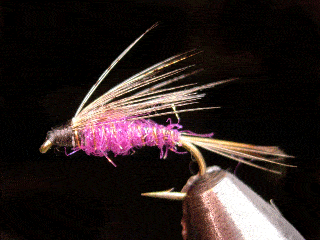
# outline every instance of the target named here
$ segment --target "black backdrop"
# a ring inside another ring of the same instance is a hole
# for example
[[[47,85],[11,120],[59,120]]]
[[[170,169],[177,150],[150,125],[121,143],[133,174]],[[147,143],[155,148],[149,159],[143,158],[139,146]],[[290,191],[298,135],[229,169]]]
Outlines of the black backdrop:
[[[160,26],[148,34],[117,66],[93,96],[98,96],[131,75],[170,56],[197,47],[204,52],[193,61],[206,70],[190,80],[205,83],[231,77],[240,77],[239,81],[208,91],[208,95],[202,102],[202,106],[222,106],[217,110],[181,114],[183,128],[200,133],[214,132],[217,138],[260,145],[277,145],[296,158],[290,162],[297,165],[298,169],[282,169],[284,175],[278,176],[245,166],[240,166],[237,173],[241,179],[267,200],[272,199],[288,220],[308,239],[320,239],[320,223],[319,190],[320,178],[319,155],[319,91],[317,85],[319,74],[319,4],[311,4],[305,1],[292,4],[275,1],[221,1],[214,3],[207,1],[138,1],[36,2],[11,3],[3,1],[0,6],[1,16],[1,81],[0,85],[1,137],[0,166],[1,176],[0,225],[3,239],[181,239],[181,203],[143,198],[139,193],[176,187],[179,191],[190,175],[189,168],[190,156],[170,153],[166,160],[159,159],[159,150],[155,148],[140,149],[132,156],[114,158],[116,169],[103,158],[89,156],[79,152],[69,157],[65,156],[64,149],[52,150],[43,156],[38,150],[44,139],[47,131],[71,119],[82,99],[93,83],[119,53],[125,49],[131,42],[155,22],[160,21]],[[215,164],[232,171],[237,164],[227,159],[203,151],[209,166]],[[157,122],[165,124],[166,118],[158,118]]]

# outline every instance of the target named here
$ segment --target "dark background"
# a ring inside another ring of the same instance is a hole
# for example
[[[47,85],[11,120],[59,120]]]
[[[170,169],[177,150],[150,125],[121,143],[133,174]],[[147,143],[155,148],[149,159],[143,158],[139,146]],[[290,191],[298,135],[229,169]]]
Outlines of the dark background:
[[[320,69],[319,5],[301,1],[229,1],[138,1],[102,1],[41,3],[37,2],[12,3],[1,1],[1,57],[0,110],[1,114],[0,167],[1,176],[0,225],[2,239],[181,239],[181,203],[140,197],[140,193],[176,187],[179,191],[190,176],[189,168],[190,156],[170,153],[166,160],[159,159],[159,150],[155,148],[140,149],[132,156],[114,158],[116,169],[103,158],[88,156],[81,151],[67,158],[63,149],[52,150],[43,155],[37,151],[51,128],[65,123],[72,118],[83,97],[99,76],[107,67],[126,47],[155,22],[160,21],[160,26],[148,33],[116,67],[97,91],[93,99],[135,73],[170,56],[197,47],[205,52],[191,60],[206,70],[190,80],[205,83],[232,77],[240,77],[239,81],[215,88],[209,91],[201,106],[222,106],[217,110],[180,114],[184,128],[199,133],[214,132],[217,138],[260,145],[278,145],[289,154],[297,157],[290,162],[297,165],[297,169],[282,169],[283,175],[279,176],[246,166],[240,166],[236,175],[267,200],[272,199],[286,218],[308,239],[320,239],[320,216],[319,107],[320,102],[318,85]],[[208,165],[218,165],[232,172],[237,163],[202,150]],[[166,118],[158,118],[156,122],[165,124]]]

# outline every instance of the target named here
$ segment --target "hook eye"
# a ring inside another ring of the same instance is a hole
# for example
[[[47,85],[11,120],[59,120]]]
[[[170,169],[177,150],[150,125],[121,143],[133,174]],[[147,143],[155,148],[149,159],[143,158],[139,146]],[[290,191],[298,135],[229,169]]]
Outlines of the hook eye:
[[[39,151],[42,153],[46,153],[53,145],[53,144],[50,140],[46,140],[40,148]]]

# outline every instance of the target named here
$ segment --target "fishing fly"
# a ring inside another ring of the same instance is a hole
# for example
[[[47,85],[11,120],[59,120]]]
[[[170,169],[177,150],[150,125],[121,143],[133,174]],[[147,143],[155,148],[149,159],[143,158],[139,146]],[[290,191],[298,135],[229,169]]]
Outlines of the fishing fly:
[[[211,109],[216,107],[197,108],[189,107],[205,96],[202,91],[236,79],[229,79],[199,86],[195,84],[187,84],[176,86],[168,86],[200,71],[193,70],[194,64],[172,70],[168,67],[200,53],[200,51],[194,50],[173,56],[138,73],[119,84],[89,104],[84,107],[92,94],[112,69],[145,34],[158,25],[156,23],[139,37],[121,53],[103,73],[84,98],[75,115],[68,124],[51,130],[47,134],[46,140],[40,148],[40,153],[45,153],[53,146],[71,147],[74,152],[82,150],[88,154],[107,158],[115,166],[109,155],[110,151],[115,155],[129,155],[136,149],[146,146],[157,146],[160,150],[160,158],[166,158],[168,151],[178,152],[177,147],[182,147],[188,150],[198,162],[200,175],[206,172],[206,164],[197,146],[231,159],[262,169],[278,173],[277,171],[271,170],[252,162],[252,160],[268,162],[288,166],[292,166],[281,162],[285,158],[290,157],[277,147],[271,146],[258,146],[215,139],[211,138],[213,134],[197,134],[190,131],[183,130],[179,122],[179,113]],[[158,124],[150,118],[174,113],[178,119],[178,123],[172,123],[170,119],[167,125]]]

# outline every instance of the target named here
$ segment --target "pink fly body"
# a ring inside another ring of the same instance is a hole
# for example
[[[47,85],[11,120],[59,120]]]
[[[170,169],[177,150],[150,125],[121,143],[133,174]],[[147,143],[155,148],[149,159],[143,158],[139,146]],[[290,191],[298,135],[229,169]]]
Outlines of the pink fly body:
[[[182,80],[199,72],[201,70],[192,70],[194,65],[180,67],[170,71],[168,67],[196,55],[200,51],[194,50],[173,56],[138,73],[119,84],[89,104],[84,107],[91,95],[112,69],[133,46],[149,31],[158,25],[156,23],[132,43],[117,57],[88,92],[69,124],[52,130],[48,132],[46,140],[40,148],[40,153],[45,153],[53,146],[71,147],[75,151],[83,150],[89,155],[105,157],[112,162],[107,153],[111,152],[115,155],[127,155],[144,146],[157,146],[160,150],[160,158],[166,157],[168,150],[177,152],[177,146],[182,146],[191,151],[200,153],[196,146],[248,165],[273,172],[277,172],[255,164],[250,160],[268,162],[280,165],[292,166],[282,163],[282,160],[291,156],[287,155],[277,147],[271,146],[257,146],[248,144],[225,141],[211,138],[212,134],[195,134],[190,131],[179,131],[182,127],[179,123],[178,113],[217,108],[216,107],[198,108],[191,107],[205,96],[204,90],[235,80],[231,79],[216,82],[198,86],[196,83],[173,86],[171,84]],[[150,119],[159,116],[166,116],[172,114],[178,118],[178,124],[170,123],[166,126],[158,124]]]
[[[124,120],[115,122],[103,123],[92,125],[88,124],[85,128],[77,132],[77,136],[75,140],[75,149],[84,151],[89,155],[93,155],[102,157],[107,155],[111,151],[115,156],[120,155],[128,155],[134,152],[134,150],[146,146],[156,146],[161,150],[160,158],[166,158],[168,149],[175,151],[180,139],[180,134],[178,130],[182,126],[178,124],[170,124],[166,126],[160,125],[149,119],[141,119],[137,120]]]

